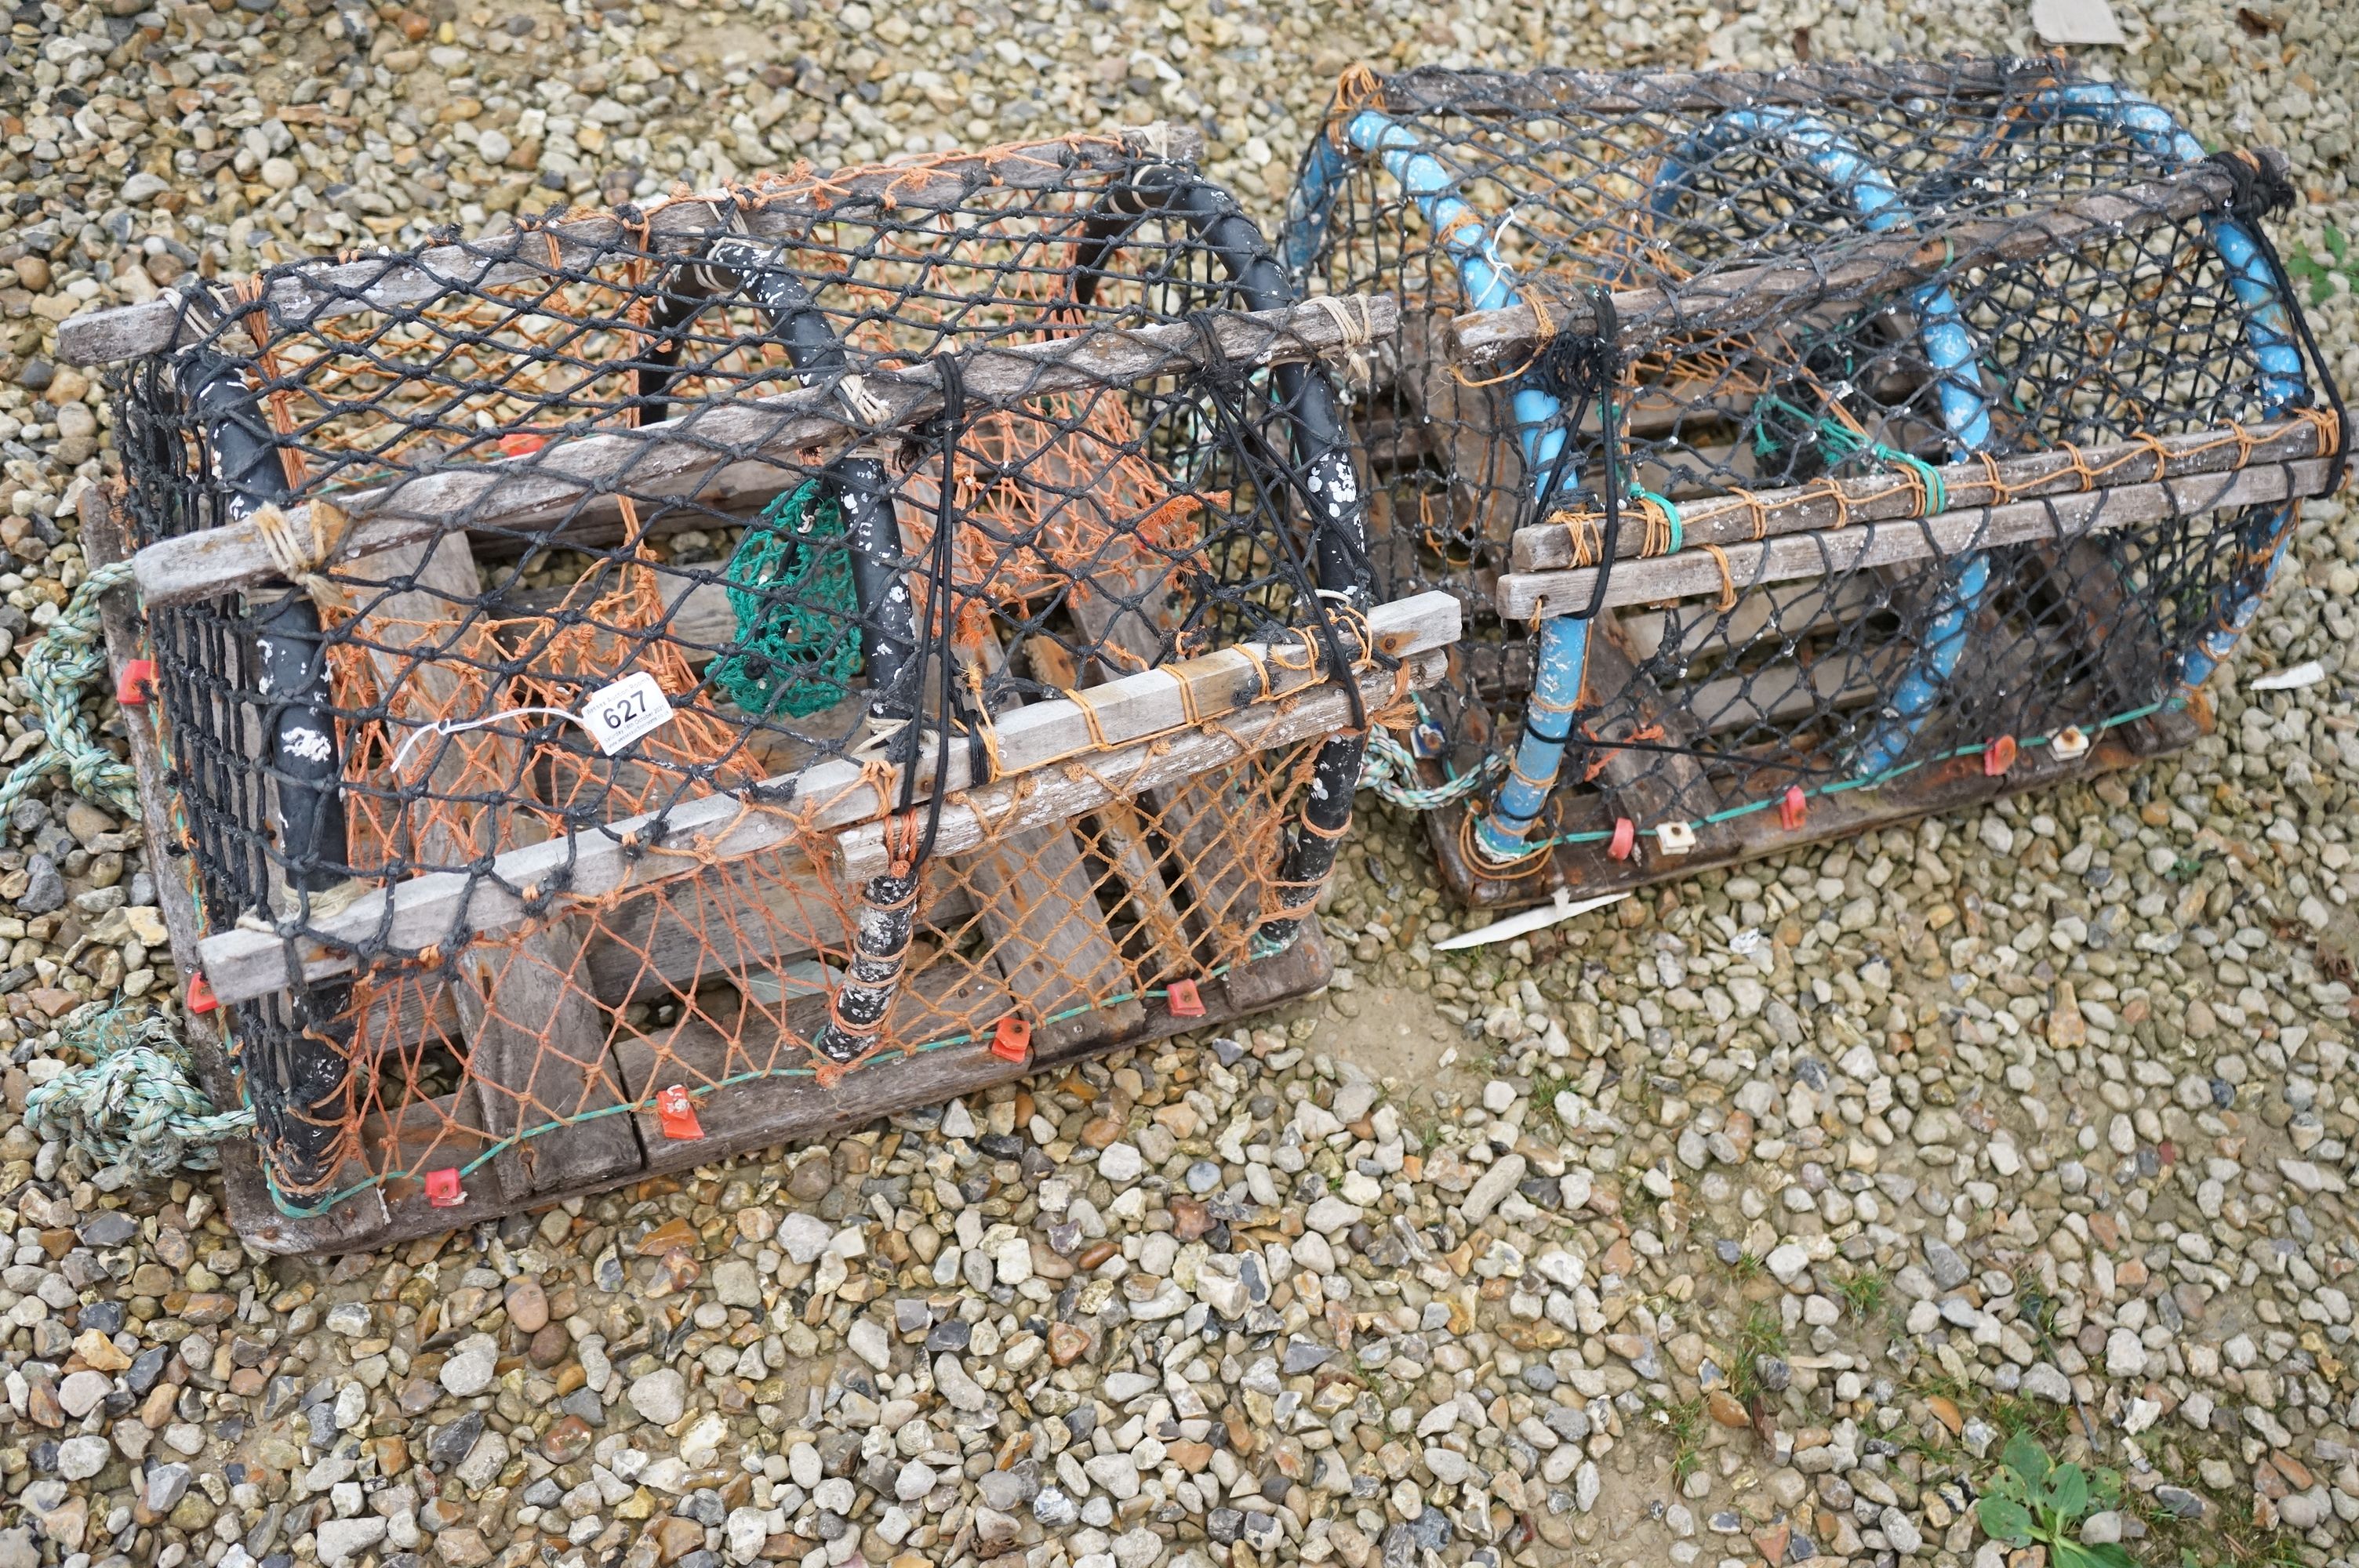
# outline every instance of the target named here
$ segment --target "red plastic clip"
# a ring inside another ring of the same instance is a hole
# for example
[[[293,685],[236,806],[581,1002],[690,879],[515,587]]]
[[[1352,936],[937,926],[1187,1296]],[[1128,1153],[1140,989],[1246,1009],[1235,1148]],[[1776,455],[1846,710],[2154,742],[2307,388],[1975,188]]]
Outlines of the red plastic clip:
[[[659,1089],[657,1098],[657,1109],[661,1130],[667,1139],[682,1141],[701,1139],[703,1135],[691,1098],[684,1087],[677,1085]]]
[[[1636,822],[1628,818],[1617,818],[1608,846],[1608,854],[1612,860],[1624,860],[1630,859],[1635,851],[1636,837]]]
[[[529,455],[540,449],[546,445],[547,437],[530,432],[515,432],[501,437],[497,444],[503,454],[509,457],[520,457]]]
[[[1789,785],[1784,795],[1779,806],[1779,819],[1781,827],[1787,831],[1797,831],[1803,827],[1807,815],[1808,805],[1806,794],[1799,785]]]
[[[1028,1059],[1031,1032],[1029,1023],[1022,1018],[1011,1015],[998,1021],[989,1047],[995,1056],[1014,1063],[1023,1063]]]
[[[148,700],[156,679],[156,665],[152,659],[132,659],[125,662],[117,674],[115,696],[119,705],[126,707],[142,706]]]
[[[457,1168],[443,1168],[426,1173],[425,1189],[429,1206],[437,1207],[450,1207],[461,1206],[465,1200]]]
[[[191,1014],[208,1013],[217,1009],[220,1003],[205,977],[201,973],[191,977],[187,987],[185,1006]]]
[[[1170,1015],[1176,1018],[1199,1018],[1205,1015],[1206,1010],[1200,995],[1197,983],[1192,978],[1172,980],[1167,988],[1167,1000]]]
[[[2010,770],[2017,759],[2018,748],[2016,740],[2010,735],[2002,735],[1985,745],[1983,761],[1984,775],[1991,777],[2002,777]]]

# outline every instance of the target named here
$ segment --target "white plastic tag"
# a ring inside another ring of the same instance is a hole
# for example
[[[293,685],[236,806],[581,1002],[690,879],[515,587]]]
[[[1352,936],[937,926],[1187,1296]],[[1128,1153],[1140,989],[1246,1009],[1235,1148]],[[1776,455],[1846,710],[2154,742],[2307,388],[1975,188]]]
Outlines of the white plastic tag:
[[[612,756],[670,721],[674,712],[656,676],[647,671],[636,671],[593,693],[584,704],[582,722],[603,752]]]

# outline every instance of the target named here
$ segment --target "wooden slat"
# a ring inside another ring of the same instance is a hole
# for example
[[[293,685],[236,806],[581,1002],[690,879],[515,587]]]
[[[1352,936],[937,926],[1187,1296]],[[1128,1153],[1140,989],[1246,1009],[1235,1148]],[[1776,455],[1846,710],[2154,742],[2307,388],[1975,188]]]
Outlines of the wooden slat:
[[[555,442],[526,456],[410,473],[381,487],[335,497],[332,505],[351,521],[335,560],[350,559],[454,529],[519,531],[560,522],[587,504],[625,492],[641,503],[701,494],[721,471],[752,463],[772,467],[781,488],[851,441],[917,425],[940,409],[942,394],[938,366],[924,364],[865,372],[862,384],[882,411],[873,423],[853,418],[833,383],[766,396],[700,406],[680,417],[628,432],[613,432]],[[1127,329],[1102,328],[1048,341],[979,346],[961,356],[963,384],[970,409],[1013,407],[1047,394],[1118,387],[1200,367],[1213,353],[1240,369],[1302,360],[1342,346],[1359,330],[1363,314],[1302,305],[1265,312],[1223,311],[1206,319],[1212,344],[1192,321]],[[150,543],[134,557],[141,596],[151,608],[203,599],[274,578],[279,572],[254,523],[244,521]],[[1367,297],[1365,324],[1376,335],[1389,335],[1397,323],[1397,308],[1389,297]],[[298,537],[309,536],[312,503],[290,514]]]
[[[881,206],[925,210],[955,209],[984,186],[1044,189],[1064,183],[1075,173],[1122,170],[1142,157],[1191,161],[1201,154],[1201,133],[1190,124],[1158,124],[990,149],[908,167],[867,168],[796,183],[755,184],[757,200],[742,207],[727,195],[665,202],[637,226],[607,213],[394,255],[340,262],[328,258],[270,274],[262,296],[277,332],[300,332],[349,314],[426,306],[447,296],[527,282],[642,254],[689,257],[739,222],[756,238],[793,237],[817,211],[853,212]],[[176,290],[144,303],[69,318],[58,331],[60,357],[77,364],[97,364],[171,351],[179,345],[182,302]]]
[[[1479,556],[1510,537],[1516,522],[1526,511],[1533,482],[1527,471],[1516,422],[1510,408],[1511,387],[1468,385],[1451,362],[1445,318],[1429,311],[1404,320],[1399,342],[1401,363],[1397,389],[1413,416],[1428,432],[1449,480],[1435,523],[1473,545]],[[1426,519],[1419,517],[1416,526],[1421,534]]]
[[[2339,459],[2299,460],[2151,484],[2131,485],[1998,506],[1953,509],[1929,519],[1859,524],[1843,529],[1789,535],[1725,546],[1728,575],[1739,592],[1770,582],[1854,571],[2022,543],[2060,541],[2223,508],[2268,503],[2323,492],[2338,481]],[[1719,591],[1723,582],[1720,565],[1702,548],[1688,548],[1676,555],[1617,563],[1603,600],[1608,607]],[[1503,575],[1497,588],[1497,611],[1511,622],[1565,613],[1591,603],[1597,568]]]
[[[1781,592],[1764,590],[1741,595],[1736,605],[1723,615],[1717,596],[1681,602],[1663,611],[1623,614],[1619,619],[1635,659],[1652,659],[1668,642],[1674,641],[1682,658],[1691,665],[1702,658],[1745,651],[1768,633],[1773,647],[1777,641],[1798,642],[1850,621],[1878,605],[1884,596],[1878,583],[1868,576],[1851,576],[1831,584],[1809,584]]]
[[[2323,455],[2318,426],[2308,419],[2283,419],[2244,427],[2223,426],[2161,437],[2153,442],[2127,441],[1942,465],[1935,470],[1952,513],[1989,504],[2082,492],[2090,488],[2089,473],[2102,474],[2099,488],[2120,488]],[[1836,481],[1833,493],[1818,483],[1755,492],[1751,499],[1723,494],[1680,501],[1684,544],[1728,546],[1767,537],[1915,517],[1923,499],[1909,475],[1888,468],[1879,473]],[[1564,524],[1550,522],[1516,530],[1511,561],[1516,574],[1572,568],[1573,537]],[[1643,546],[1639,530],[1625,527],[1616,558],[1636,558]]]
[[[1136,1000],[1113,1000],[1130,989],[1129,974],[1111,939],[1069,815],[1033,827],[995,832],[957,866],[973,892],[991,957],[1027,1020],[1059,1044],[1072,1036],[1109,1037],[1136,1028],[1142,1017]],[[978,654],[992,673],[1005,667],[996,631],[985,627]]]
[[[338,946],[386,945],[412,950],[447,940],[458,930],[479,935],[503,930],[525,919],[524,903],[511,889],[562,891],[586,900],[775,849],[810,831],[829,831],[881,816],[897,806],[898,784],[887,768],[880,784],[854,762],[838,759],[730,795],[716,795],[500,856],[490,877],[436,871],[360,899],[310,926]],[[1078,701],[1042,702],[1007,715],[995,727],[1003,772],[1014,774],[1091,752],[1103,741],[1114,745],[1179,730],[1263,700],[1263,671],[1286,693],[1325,679],[1322,662],[1281,676],[1267,658],[1233,648],[1118,680],[1087,693],[1095,723]],[[223,1000],[243,1000],[289,985],[284,941],[275,933],[232,929],[206,938],[201,948],[206,976]],[[1373,609],[1366,619],[1380,649],[1397,658],[1445,646],[1458,638],[1461,609],[1453,597],[1437,591]],[[321,978],[353,967],[349,950],[316,952],[299,979]],[[947,795],[969,785],[967,748],[953,747],[944,789]],[[931,795],[931,754],[919,764],[920,804]],[[663,841],[625,849],[626,838],[658,833]]]
[[[607,1021],[576,979],[587,933],[578,921],[558,921],[498,946],[471,946],[457,960],[462,981],[454,995],[464,1029],[472,1103],[462,1095],[462,1106],[494,1140],[519,1136],[534,1127],[615,1104],[615,1082],[605,1056]],[[453,533],[380,557],[374,565],[386,582],[414,579],[416,587],[376,599],[353,626],[353,641],[367,648],[390,719],[426,722],[459,715],[452,708],[463,680],[450,660],[462,656],[458,617],[480,589],[466,537]],[[620,1175],[643,1163],[637,1139],[624,1118],[604,1115],[532,1135],[494,1159],[493,1176],[508,1195]],[[479,788],[484,766],[505,789],[524,790],[522,748],[493,726],[429,741],[429,797]],[[429,800],[419,806],[433,814],[411,853],[425,864],[459,865],[473,861],[493,845],[499,825],[523,826],[527,813],[458,809]]]
[[[1174,846],[1181,871],[1177,890],[1190,903],[1197,934],[1207,952],[1216,944],[1216,913],[1232,907],[1251,886],[1252,877],[1233,854],[1232,816],[1217,799],[1182,786],[1148,791],[1145,795]],[[1168,631],[1151,612],[1170,568],[1168,563],[1148,562],[1100,573],[1086,591],[1073,595],[1071,611],[1091,643],[1101,649],[1117,648],[1137,661],[1149,662],[1160,657]]]
[[[1689,695],[1684,705],[1703,733],[1721,734],[1759,724],[1777,724],[1827,709],[1854,706],[1875,697],[1890,674],[1890,662],[1854,653],[1833,653],[1811,660],[1806,676],[1801,665],[1788,660],[1743,675],[1723,676],[1704,683]]]
[[[2205,162],[2158,179],[2078,199],[2042,211],[1917,226],[1905,235],[1862,239],[1810,255],[1701,274],[1669,288],[1616,290],[1612,297],[1624,346],[1633,350],[1668,336],[1745,329],[1821,306],[1893,294],[1930,278],[1988,265],[2106,245],[2204,213],[2225,211],[2235,196],[2228,171]],[[1527,359],[1534,349],[1540,317],[1527,301],[1501,309],[1462,313],[1452,319],[1453,352],[1466,373],[1486,375]],[[1594,308],[1585,295],[1549,291],[1541,303],[1553,335],[1594,333]],[[1544,276],[1527,282],[1526,288],[1549,288]]]
[[[1478,118],[1508,114],[1601,116],[1658,114],[1695,114],[1763,104],[1818,107],[1831,102],[1882,102],[1899,95],[1920,95],[1937,103],[1948,98],[2021,92],[2030,85],[2009,61],[1993,59],[1933,61],[1895,61],[1872,64],[1797,65],[1770,71],[1725,70],[1590,70],[1548,68],[1527,71],[1463,70],[1425,66],[1380,79],[1380,106],[1395,114],[1452,111]]]
[[[1251,754],[1336,733],[1351,724],[1349,696],[1337,687],[1322,686],[1282,704],[1258,705],[1223,724],[1101,753],[1080,770],[1051,769],[975,787],[953,795],[945,805],[936,836],[936,852],[956,854],[1005,832],[1085,815],[1107,801],[1173,787]],[[875,876],[890,863],[881,823],[846,828],[836,839],[847,878]],[[1408,668],[1411,688],[1422,689],[1439,681],[1447,669],[1447,657],[1438,651],[1415,656]],[[1363,707],[1372,712],[1390,697],[1395,677],[1390,671],[1369,671],[1359,677]]]
[[[2155,695],[2150,684],[2155,673],[2169,666],[2161,631],[2152,613],[2133,596],[2114,558],[2099,540],[2083,538],[2058,551],[2042,551],[2048,575],[2091,677],[2105,694],[2105,711],[2125,711],[2148,704]],[[2195,720],[2181,708],[2167,708],[2126,728],[2125,742],[2143,754],[2157,754],[2190,743],[2201,733]]]
[[[1757,810],[1731,820],[1721,832],[1687,857],[1662,857],[1642,843],[1641,853],[1621,862],[1609,859],[1603,846],[1560,846],[1540,873],[1505,878],[1489,875],[1461,850],[1458,835],[1463,806],[1430,815],[1430,832],[1444,880],[1457,896],[1476,908],[1514,907],[1544,902],[1559,888],[1582,897],[1683,877],[1813,843],[1840,840],[1866,829],[1907,823],[1924,816],[2050,786],[2060,779],[2124,768],[2142,760],[2116,729],[2100,734],[2089,752],[2077,761],[2058,758],[2050,747],[2027,748],[2005,777],[1987,777],[1978,755],[1937,760],[1877,787],[1841,791],[1812,797],[1803,825],[1788,831],[1775,809]],[[1603,828],[1602,814],[1596,819],[1568,814],[1567,830]]]

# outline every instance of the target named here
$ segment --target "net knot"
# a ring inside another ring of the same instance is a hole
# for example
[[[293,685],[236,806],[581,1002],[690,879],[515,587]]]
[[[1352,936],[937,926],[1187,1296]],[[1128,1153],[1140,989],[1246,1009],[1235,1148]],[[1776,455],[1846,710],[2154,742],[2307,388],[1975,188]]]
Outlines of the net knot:
[[[2291,209],[2298,194],[2292,181],[2289,162],[2276,149],[2255,150],[2237,148],[2212,153],[2203,160],[2224,172],[2232,181],[2231,213],[2248,223]]]

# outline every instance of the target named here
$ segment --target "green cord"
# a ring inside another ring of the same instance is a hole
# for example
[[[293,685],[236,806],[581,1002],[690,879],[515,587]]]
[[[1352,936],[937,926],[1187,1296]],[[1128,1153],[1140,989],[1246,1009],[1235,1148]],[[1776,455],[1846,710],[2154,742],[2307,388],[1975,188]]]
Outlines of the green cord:
[[[841,501],[811,480],[771,503],[745,535],[724,568],[727,596],[736,620],[735,648],[712,665],[712,678],[740,708],[757,719],[780,711],[799,719],[842,702],[859,666],[859,643],[846,631],[857,613]]]
[[[1813,414],[1772,393],[1764,395],[1756,406],[1756,410],[1779,415],[1805,426],[1830,455],[1829,470],[1864,454],[1884,463],[1904,466],[1916,471],[1922,482],[1927,497],[1927,515],[1947,510],[1946,488],[1936,468],[1915,455],[1878,442],[1871,442],[1840,421]],[[1778,449],[1766,418],[1756,425],[1755,451],[1761,458],[1772,458]]]
[[[1988,742],[1958,747],[1947,752],[1901,764],[1872,776],[1837,781],[1804,791],[1805,797],[1824,796],[1861,788],[1873,788],[1933,763],[1983,754],[1988,748]],[[2176,697],[2108,718],[2091,728],[2093,734],[2141,719],[2165,709],[2184,706],[2184,699]],[[1712,826],[1762,811],[1782,803],[1782,796],[1760,800],[1716,812],[1684,826],[1696,827]],[[1569,846],[1607,841],[1614,836],[1611,829],[1567,833],[1533,844],[1534,852],[1560,845]],[[2027,748],[2052,743],[2053,735],[2027,739],[2018,743]],[[1650,827],[1640,831],[1653,833],[1658,830]]]
[[[1669,534],[1669,543],[1664,554],[1672,556],[1682,549],[1684,535],[1682,516],[1677,505],[1666,497],[1633,484],[1631,491],[1636,497],[1654,503],[1660,509],[1668,524]]]

